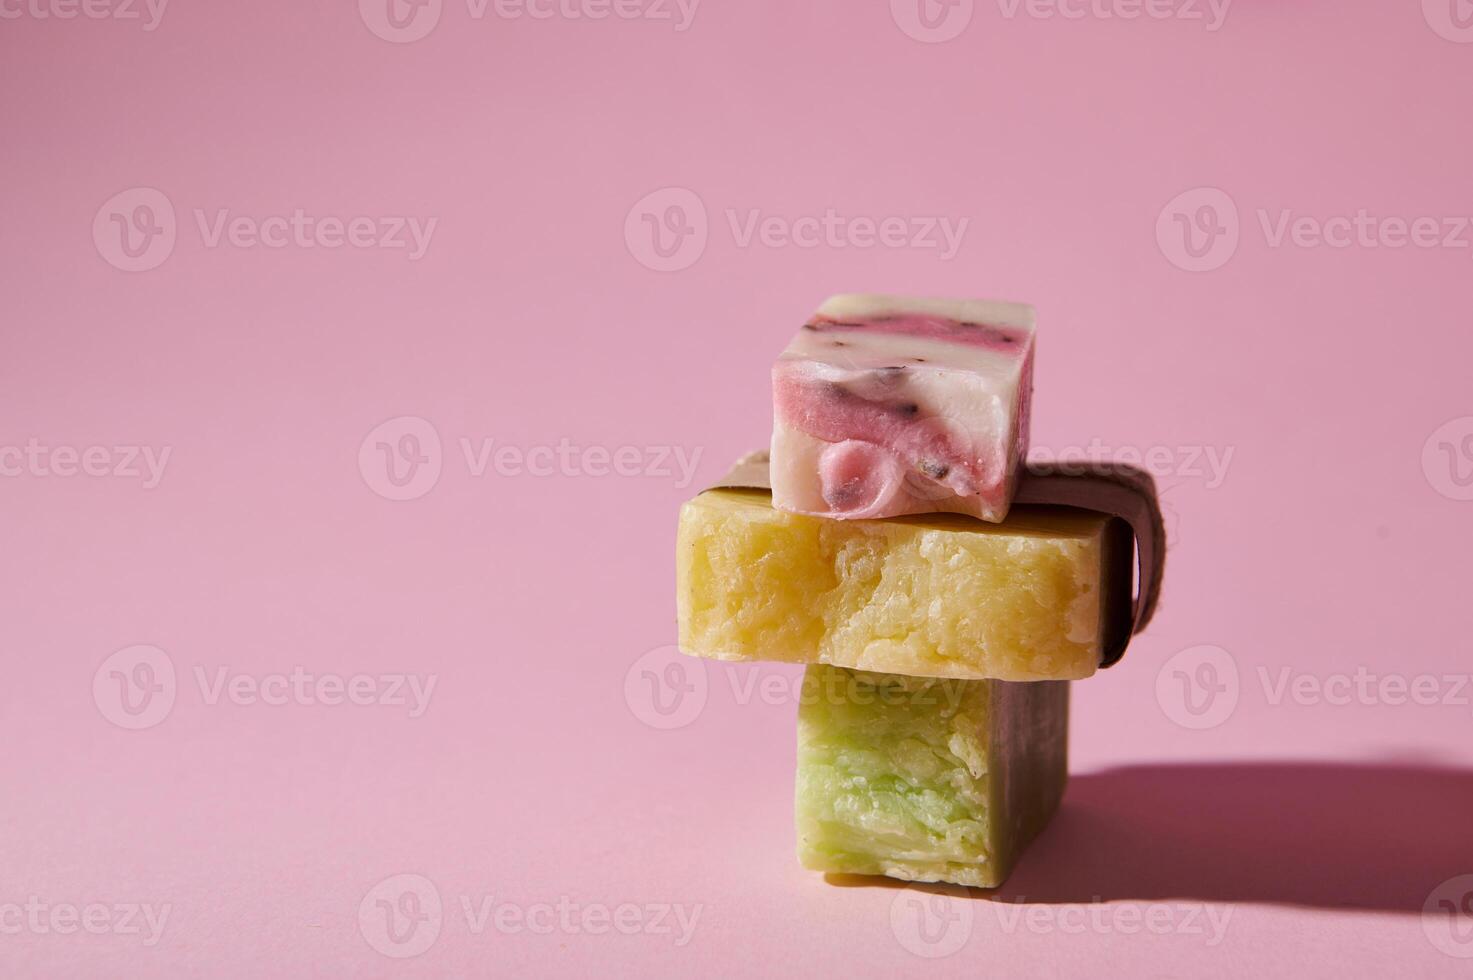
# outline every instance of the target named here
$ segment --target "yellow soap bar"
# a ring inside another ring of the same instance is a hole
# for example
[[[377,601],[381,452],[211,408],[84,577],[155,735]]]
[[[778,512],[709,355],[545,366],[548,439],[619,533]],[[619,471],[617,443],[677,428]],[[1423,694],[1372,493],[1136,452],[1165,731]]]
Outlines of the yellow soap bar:
[[[904,677],[816,665],[807,668],[799,711],[796,816],[799,859],[806,868],[833,874],[883,875],[908,881],[943,882],[986,888],[1001,886],[1029,842],[1045,827],[1059,806],[1067,777],[1067,727],[1069,688],[1068,682],[1021,683]]]
[[[681,508],[677,546],[678,641],[683,653],[723,660],[817,663],[912,676],[1021,681],[1083,679],[1096,672],[1107,644],[1129,629],[1132,541],[1128,526],[1104,515],[1070,508],[1016,506],[1003,524],[988,523],[955,513],[844,522],[775,510],[765,489],[723,489],[704,492]]]

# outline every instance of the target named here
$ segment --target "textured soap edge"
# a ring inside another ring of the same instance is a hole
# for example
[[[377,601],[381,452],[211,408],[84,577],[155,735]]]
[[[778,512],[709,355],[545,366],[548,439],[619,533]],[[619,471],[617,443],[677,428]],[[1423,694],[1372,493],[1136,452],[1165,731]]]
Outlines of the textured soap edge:
[[[909,314],[935,317],[949,320],[1023,329],[1033,332],[1036,325],[1036,310],[1029,304],[1001,300],[957,299],[881,294],[852,293],[835,295],[826,300],[817,311],[817,316],[840,320],[868,320],[880,317]]]
[[[1147,472],[1126,464],[1081,461],[1052,463],[1028,463],[1022,473],[1012,502],[1068,506],[1114,516],[1127,525],[1132,541],[1112,549],[1107,627],[1099,667],[1108,668],[1122,659],[1132,636],[1146,629],[1157,610],[1163,588],[1166,545],[1164,522],[1154,478]],[[770,450],[761,448],[742,456],[722,478],[704,489],[770,490]],[[1119,590],[1123,587],[1129,611],[1123,623],[1119,611]],[[1132,593],[1132,563],[1138,573],[1139,588]]]
[[[677,588],[677,648],[682,654],[716,661],[737,663],[768,662],[823,665],[862,671],[961,681],[997,680],[1016,683],[1084,680],[1094,675],[1099,668],[1104,637],[1123,628],[1129,630],[1129,565],[1121,566],[1120,523],[1106,518],[1104,526],[1095,526],[1076,540],[1095,551],[1096,567],[1095,576],[1101,587],[1078,598],[1085,608],[1068,613],[1089,623],[1092,640],[1078,643],[1089,655],[1075,654],[1046,670],[1017,669],[993,664],[985,665],[937,657],[914,663],[902,663],[890,658],[836,658],[827,652],[764,647],[761,652],[740,652],[711,645],[698,645],[692,640],[691,592],[678,584],[695,548],[690,534],[699,526],[698,520],[687,520],[687,512],[701,507],[706,490],[681,505],[676,546]],[[879,523],[900,523],[934,517],[974,523],[978,534],[999,535],[1008,533],[1006,526],[975,522],[959,515],[934,514],[887,519]],[[819,518],[779,511],[768,504],[759,509],[773,520],[823,521]],[[757,486],[720,487],[724,491],[749,492],[762,497],[768,492]],[[1126,541],[1124,554],[1128,560],[1129,545]]]
[[[801,867],[830,876],[882,877],[920,883],[945,883],[990,890],[1004,885],[1031,846],[1048,827],[1061,807],[1067,787],[1071,685],[1069,681],[1015,682],[970,679],[964,683],[988,685],[987,742],[991,759],[998,768],[988,770],[987,854],[974,863],[944,862],[924,866],[881,856],[865,856],[865,860],[846,863],[811,847],[802,832],[803,727],[800,705],[794,811],[798,832],[795,850]],[[1021,737],[1027,743],[1022,751],[997,751],[1001,737]],[[1007,834],[998,819],[1007,820]]]

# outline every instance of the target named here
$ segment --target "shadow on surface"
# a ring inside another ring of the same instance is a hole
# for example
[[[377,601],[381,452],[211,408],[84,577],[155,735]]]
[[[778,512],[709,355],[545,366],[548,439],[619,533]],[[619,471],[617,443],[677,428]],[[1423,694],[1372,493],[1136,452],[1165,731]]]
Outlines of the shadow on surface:
[[[975,891],[979,898],[1040,903],[1184,900],[1278,904],[1341,910],[1377,910],[1420,913],[1430,892],[1449,877],[1473,871],[1473,771],[1409,765],[1290,763],[1135,766],[1071,777],[1062,808],[1044,834],[1026,851],[1007,884],[993,891]],[[829,879],[836,886],[879,885],[878,880],[836,876]]]

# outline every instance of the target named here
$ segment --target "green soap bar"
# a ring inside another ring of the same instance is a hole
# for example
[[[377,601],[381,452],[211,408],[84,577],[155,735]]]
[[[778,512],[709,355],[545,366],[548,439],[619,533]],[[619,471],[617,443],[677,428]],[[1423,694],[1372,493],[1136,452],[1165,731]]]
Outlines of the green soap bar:
[[[988,889],[1003,884],[1026,845],[1042,830],[1059,806],[1067,777],[1068,681],[1017,682],[920,678],[820,665],[807,666],[799,715],[796,805],[799,859],[806,868],[827,873],[877,875],[919,882],[946,882]]]

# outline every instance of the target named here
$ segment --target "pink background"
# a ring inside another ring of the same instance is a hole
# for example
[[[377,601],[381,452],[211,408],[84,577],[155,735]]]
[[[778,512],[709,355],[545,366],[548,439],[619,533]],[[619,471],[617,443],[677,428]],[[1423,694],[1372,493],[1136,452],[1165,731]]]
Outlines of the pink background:
[[[446,0],[429,35],[405,44],[375,36],[373,4],[172,2],[153,31],[138,20],[41,17],[47,0],[29,0],[0,23],[4,235],[0,237],[0,450],[34,443],[53,454],[1,476],[0,914],[7,903],[170,905],[162,936],[0,931],[5,977],[653,975],[931,971],[955,975],[1466,976],[1473,918],[1422,913],[1473,867],[1473,707],[1450,675],[1466,675],[1472,409],[1473,248],[1273,245],[1279,213],[1452,219],[1473,214],[1467,118],[1473,47],[1437,3],[1237,0],[1216,32],[1198,19],[1044,18],[979,0],[955,40],[922,44],[883,0],[705,0],[685,32],[657,19],[507,19]],[[939,898],[956,949],[916,945],[907,889],[831,885],[795,864],[791,808],[795,708],[790,694],[745,697],[748,680],[794,680],[792,669],[685,666],[706,697],[665,731],[640,684],[674,638],[672,552],[677,507],[692,491],[672,475],[473,475],[459,444],[699,450],[698,484],[767,437],[767,363],[825,294],[851,289],[1024,298],[1040,308],[1035,446],[1162,452],[1173,545],[1163,611],[1119,667],[1075,687],[1072,788],[1063,812],[999,897],[1036,903],[1031,921],[987,897]],[[437,218],[427,250],[210,246],[194,215],[291,215]],[[961,250],[740,244],[726,212],[794,219],[832,209],[845,216],[967,219]],[[195,682],[204,674],[436,675],[423,716],[398,706],[210,702]],[[702,905],[694,935],[473,932],[460,905],[487,897],[524,910],[540,903]],[[163,650],[178,679],[173,707],[142,731],[114,725],[104,660],[138,643]],[[445,903],[438,937],[412,959],[381,954],[370,938],[379,881],[422,875]],[[439,480],[416,500],[387,500],[369,431],[407,415],[441,439]],[[1271,696],[1284,668],[1319,685],[1362,667],[1376,677],[1437,676],[1438,704]],[[131,218],[137,188],[156,188],[174,209],[175,248],[152,269],[125,273],[111,214]],[[163,479],[51,474],[55,447],[169,447]],[[641,222],[693,194],[704,208],[705,250],[662,273]],[[1174,214],[1205,221],[1229,232],[1195,273]],[[1181,679],[1210,681],[1221,697],[1206,729],[1173,692]],[[1186,918],[1201,906],[1232,918],[1216,945]],[[1158,906],[1170,929],[1127,931]],[[1215,481],[1195,453],[1231,460]]]

